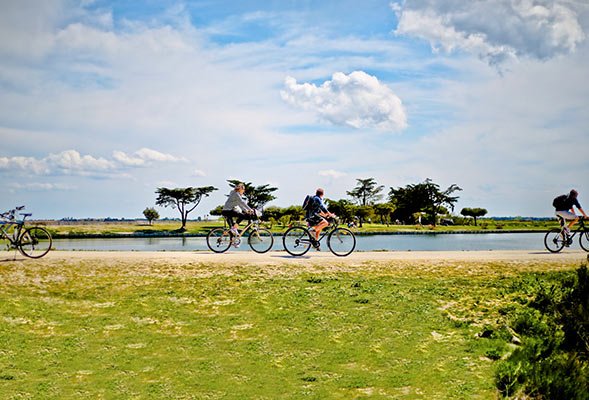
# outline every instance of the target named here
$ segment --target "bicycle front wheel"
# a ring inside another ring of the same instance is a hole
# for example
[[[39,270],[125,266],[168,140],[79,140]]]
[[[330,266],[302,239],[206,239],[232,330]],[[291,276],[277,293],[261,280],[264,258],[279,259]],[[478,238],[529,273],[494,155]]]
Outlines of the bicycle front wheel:
[[[231,245],[231,238],[230,231],[223,228],[218,227],[210,231],[207,235],[207,244],[210,249],[214,252],[218,253],[222,253],[228,250]]]
[[[348,229],[339,227],[330,233],[327,239],[327,244],[332,253],[336,255],[341,257],[346,256],[353,252],[355,248],[356,244],[356,239],[353,233]]]
[[[588,252],[589,252],[589,230],[579,231],[579,235],[580,233],[579,241],[580,247],[584,250]]]
[[[556,253],[562,250],[565,245],[565,241],[563,238],[562,233],[560,229],[555,228],[551,230],[545,235],[544,242],[546,249],[552,253]]]
[[[50,250],[52,245],[52,238],[49,232],[45,228],[39,227],[31,227],[26,229],[20,237],[18,245],[19,251],[24,255],[31,258],[40,258],[47,254]]]
[[[301,256],[308,252],[311,246],[311,238],[307,229],[299,226],[289,228],[284,234],[283,237],[283,244],[285,249],[290,255],[295,256]]]
[[[265,253],[271,249],[274,241],[273,237],[271,233],[268,229],[262,228],[258,228],[251,232],[248,238],[248,243],[252,250],[258,253]]]

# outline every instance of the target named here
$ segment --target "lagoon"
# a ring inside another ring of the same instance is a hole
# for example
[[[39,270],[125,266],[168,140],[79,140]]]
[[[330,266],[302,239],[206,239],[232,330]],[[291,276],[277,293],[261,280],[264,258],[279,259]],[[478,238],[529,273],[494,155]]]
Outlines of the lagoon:
[[[525,233],[443,234],[439,233],[433,234],[371,235],[357,236],[356,251],[480,251],[489,250],[545,250],[543,240],[545,232],[527,232]],[[54,239],[53,247],[57,250],[86,250],[109,251],[210,251],[207,246],[205,237],[126,237],[119,238]],[[277,251],[283,250],[282,236],[276,236],[272,250]],[[243,238],[240,248],[231,248],[231,251],[252,251],[247,244],[247,238]],[[326,238],[321,243],[326,250]],[[579,247],[576,240],[572,247]]]

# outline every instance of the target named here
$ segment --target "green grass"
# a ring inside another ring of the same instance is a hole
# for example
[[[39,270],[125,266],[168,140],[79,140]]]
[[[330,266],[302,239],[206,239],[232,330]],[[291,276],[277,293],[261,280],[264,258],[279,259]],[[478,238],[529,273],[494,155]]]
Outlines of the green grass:
[[[293,271],[293,266],[274,267],[275,273],[268,273],[263,266],[238,266],[229,271],[213,264],[165,265],[90,264],[83,262],[69,264],[35,263],[0,263],[0,399],[79,399],[154,399],[352,399],[356,398],[451,399],[488,399],[497,397],[493,379],[494,362],[505,350],[504,341],[479,337],[486,327],[500,319],[506,305],[517,305],[527,300],[515,284],[513,265],[488,265],[466,278],[463,266],[448,268],[447,272],[394,266],[360,267],[357,272]]]

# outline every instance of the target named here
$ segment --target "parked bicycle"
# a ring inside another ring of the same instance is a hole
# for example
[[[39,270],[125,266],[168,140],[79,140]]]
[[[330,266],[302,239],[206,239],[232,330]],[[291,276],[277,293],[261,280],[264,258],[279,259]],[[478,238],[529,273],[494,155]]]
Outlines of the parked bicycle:
[[[566,222],[560,217],[558,217],[560,222],[561,227],[560,229],[556,228],[552,229],[545,235],[544,242],[546,248],[551,252],[556,253],[562,250],[567,245],[571,245],[576,234],[579,233],[579,244],[582,249],[589,252],[589,228],[585,227],[583,217],[579,218],[577,230],[570,234],[565,230]]]
[[[319,243],[327,235],[327,245],[331,252],[337,256],[346,256],[354,251],[356,244],[356,239],[352,231],[347,228],[339,227],[337,219],[333,218],[327,218],[329,225],[323,229],[323,232],[319,238]],[[283,244],[286,251],[293,256],[301,256],[308,252],[312,245],[312,239],[315,235],[306,226],[292,226],[283,234]]]
[[[16,212],[24,209],[23,205],[7,212],[0,214],[0,241],[6,241],[7,249],[16,249],[22,254],[27,257],[34,258],[40,258],[47,254],[50,250],[52,245],[52,239],[51,235],[45,228],[37,226],[25,227],[25,219],[33,214],[29,213],[18,213],[24,218],[21,220],[16,220]],[[12,228],[12,235],[10,232]]]
[[[258,210],[254,210],[254,214],[249,218],[247,226],[245,227],[235,235],[230,228],[224,228],[220,227],[212,229],[207,235],[207,244],[210,249],[217,253],[222,253],[228,250],[232,246],[237,247],[240,245],[242,236],[249,231],[248,239],[248,243],[251,249],[258,253],[264,253],[268,251],[272,248],[274,241],[272,234],[268,229],[260,227],[260,219],[262,212]]]

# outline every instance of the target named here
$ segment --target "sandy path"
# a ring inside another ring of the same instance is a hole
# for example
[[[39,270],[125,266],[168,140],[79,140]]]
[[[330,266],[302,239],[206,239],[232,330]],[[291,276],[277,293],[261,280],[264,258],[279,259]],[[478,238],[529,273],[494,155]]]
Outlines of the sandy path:
[[[368,263],[418,262],[422,263],[430,261],[435,263],[444,262],[536,262],[556,264],[569,264],[586,262],[589,258],[589,254],[581,250],[566,250],[557,254],[552,254],[546,251],[516,250],[518,251],[414,251],[392,252],[356,252],[346,257],[337,257],[329,252],[318,252],[312,251],[301,257],[291,257],[286,252],[280,251],[262,254],[246,251],[235,251],[222,254],[217,254],[210,252],[132,252],[110,251],[53,251],[40,260],[29,260],[20,255],[16,255],[16,261],[31,262],[78,262],[82,261],[127,262],[137,263],[146,262],[163,262],[169,265],[192,263],[219,264],[274,265],[290,264],[299,265],[323,265],[327,264],[350,265],[360,265]],[[7,253],[0,261],[14,261],[14,253]]]

